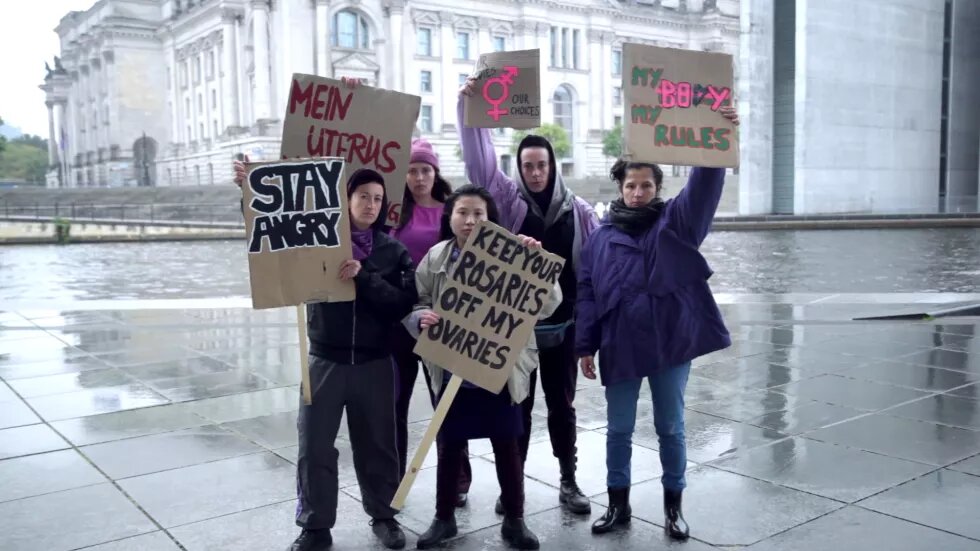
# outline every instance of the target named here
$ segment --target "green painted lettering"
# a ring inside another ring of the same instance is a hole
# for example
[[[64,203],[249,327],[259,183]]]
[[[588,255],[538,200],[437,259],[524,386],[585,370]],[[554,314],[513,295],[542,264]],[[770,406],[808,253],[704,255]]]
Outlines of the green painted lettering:
[[[679,147],[682,147],[686,145],[686,141],[685,140],[686,136],[683,128],[672,126],[670,133],[671,138],[670,141],[671,145]]]
[[[668,132],[668,126],[662,124],[655,126],[655,146],[666,146],[671,145],[667,134]]]
[[[703,148],[702,144],[697,141],[697,137],[694,128],[687,128],[686,130],[688,146],[694,148]]]
[[[714,149],[711,142],[714,129],[709,127],[701,127],[701,135],[702,147],[705,149]]]
[[[715,130],[715,139],[718,143],[717,142],[716,148],[721,151],[729,151],[730,143],[728,137],[730,130],[722,128]]]
[[[643,69],[634,66],[632,69],[632,85],[635,86],[640,85],[645,87],[648,85],[649,71],[648,69]]]

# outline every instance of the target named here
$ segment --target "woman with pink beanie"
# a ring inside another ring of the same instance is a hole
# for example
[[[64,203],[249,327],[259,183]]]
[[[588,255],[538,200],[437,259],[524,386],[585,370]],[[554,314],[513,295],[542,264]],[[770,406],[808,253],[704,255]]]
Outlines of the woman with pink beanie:
[[[390,235],[406,246],[415,266],[423,258],[430,248],[439,242],[441,218],[445,201],[452,191],[451,185],[440,174],[438,157],[429,141],[419,138],[412,141],[409,169],[406,175],[406,185],[399,222]],[[414,354],[415,339],[404,328],[396,329],[393,356],[397,365],[400,383],[396,407],[397,441],[401,473],[403,477],[407,466],[407,430],[409,405],[419,370],[420,358]],[[471,473],[467,448],[458,485],[457,507],[465,505],[471,480]],[[426,377],[430,395],[430,400],[434,403],[427,373],[423,372]],[[437,447],[437,453],[442,454],[441,448]]]

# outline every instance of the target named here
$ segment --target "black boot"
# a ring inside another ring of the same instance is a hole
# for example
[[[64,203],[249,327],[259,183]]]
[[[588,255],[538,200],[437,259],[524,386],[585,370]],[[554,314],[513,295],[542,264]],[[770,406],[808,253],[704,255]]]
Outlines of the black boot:
[[[419,538],[417,542],[417,549],[428,549],[437,546],[441,543],[451,538],[456,536],[458,532],[454,516],[448,520],[442,520],[435,518],[428,529]]]
[[[375,519],[370,522],[374,533],[380,539],[385,547],[391,549],[400,549],[404,548],[406,542],[404,533],[396,520],[392,519]]]
[[[689,536],[689,527],[683,516],[681,504],[682,504],[682,492],[665,490],[664,495],[665,527],[665,531],[670,538],[678,540],[686,540]]]
[[[592,526],[592,532],[596,534],[601,534],[611,532],[618,526],[628,526],[631,520],[631,508],[629,502],[629,497],[630,487],[624,488],[608,488],[609,502],[609,506],[605,514],[594,522]]]
[[[494,510],[497,515],[505,515],[505,511],[504,507],[502,503],[502,499],[498,496],[497,501],[496,501]]]
[[[538,539],[529,529],[522,518],[517,518],[505,517],[501,529],[501,534],[503,539],[514,548],[524,550],[537,550],[540,546]]]
[[[559,500],[570,512],[577,514],[589,514],[591,511],[591,506],[589,500],[582,492],[577,485],[575,477],[575,456],[565,459],[559,460],[560,464],[561,476]]]
[[[332,545],[332,537],[329,529],[314,530],[304,529],[292,544],[287,551],[323,551],[329,549]]]

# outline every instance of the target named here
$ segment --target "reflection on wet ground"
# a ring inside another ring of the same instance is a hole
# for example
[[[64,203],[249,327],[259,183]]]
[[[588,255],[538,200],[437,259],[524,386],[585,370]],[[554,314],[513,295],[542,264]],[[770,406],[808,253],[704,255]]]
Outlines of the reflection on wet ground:
[[[298,341],[291,309],[255,312],[244,307],[146,310],[12,311],[0,313],[0,525],[4,550],[283,550],[294,536],[295,411],[298,406]],[[736,341],[732,348],[697,360],[687,391],[688,486],[684,505],[694,538],[684,546],[696,550],[735,545],[758,549],[862,549],[980,549],[976,515],[980,492],[980,319],[968,318],[938,322],[849,322],[873,305],[915,310],[933,295],[854,296],[856,300],[798,295],[759,298],[732,294],[722,305]],[[526,474],[527,522],[540,536],[543,549],[665,549],[672,546],[663,538],[659,463],[648,398],[643,398],[634,441],[632,497],[634,520],[630,531],[607,537],[592,537],[588,520],[562,512],[557,503],[558,468],[550,450],[543,399],[539,395]],[[593,501],[593,519],[605,507],[605,400],[598,384],[581,378],[578,395],[579,483]],[[461,537],[447,546],[452,549],[502,549],[493,502],[499,491],[487,442],[472,444],[474,479],[469,505],[458,514]],[[345,424],[337,445],[341,457],[339,523],[333,534],[339,549],[379,549],[362,512]],[[434,510],[435,453],[428,457],[400,519],[409,532],[409,546],[428,525]],[[410,413],[412,446],[417,445],[432,413],[420,378]]]
[[[877,230],[770,231],[758,232],[712,232],[701,248],[715,272],[710,282],[715,292],[758,293],[814,292],[818,293],[939,292],[980,292],[980,229],[887,229]],[[5,276],[0,291],[0,301],[41,299],[76,300],[113,299],[174,299],[249,296],[245,246],[239,240],[124,244],[89,244],[62,246],[0,246],[0,272]]]

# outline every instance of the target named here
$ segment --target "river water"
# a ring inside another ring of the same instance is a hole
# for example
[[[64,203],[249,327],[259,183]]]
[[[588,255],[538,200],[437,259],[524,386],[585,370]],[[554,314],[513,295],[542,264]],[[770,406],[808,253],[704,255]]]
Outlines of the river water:
[[[710,283],[716,292],[743,293],[790,293],[980,292],[980,229],[889,229],[881,230],[854,230],[714,232],[701,248],[716,272]],[[65,300],[209,298],[249,296],[247,260],[242,241],[201,241],[189,242],[8,246],[0,247],[0,301]]]

